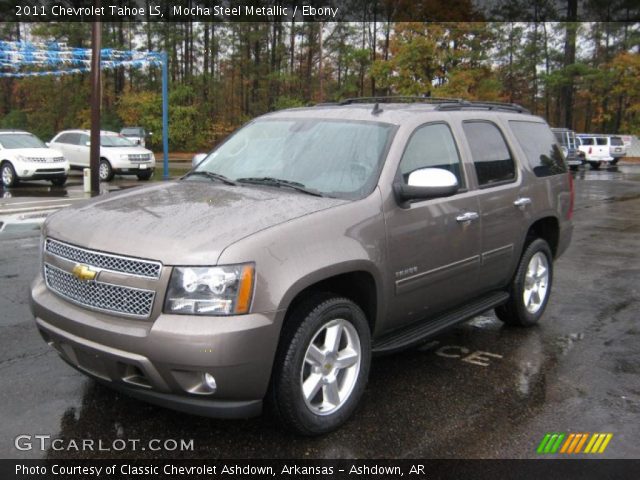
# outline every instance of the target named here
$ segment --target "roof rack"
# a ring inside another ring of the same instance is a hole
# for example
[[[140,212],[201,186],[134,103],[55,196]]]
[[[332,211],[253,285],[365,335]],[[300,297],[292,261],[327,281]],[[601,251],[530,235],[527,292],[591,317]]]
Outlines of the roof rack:
[[[497,102],[472,101],[463,100],[457,103],[445,104],[438,105],[437,110],[445,111],[458,110],[465,108],[474,109],[499,110],[510,111],[520,113],[530,114],[531,112],[527,109],[515,103]]]
[[[361,97],[349,98],[341,101],[337,104],[344,106],[359,103],[421,103],[436,104],[456,102],[464,101],[458,98],[454,98],[419,96],[375,96],[373,97]]]
[[[473,109],[502,110],[523,113],[531,113],[529,110],[515,103],[476,101],[471,101],[458,98],[435,97],[419,96],[380,96],[378,97],[358,97],[345,99],[337,104],[342,106],[360,103],[418,103],[435,104],[437,110],[445,111],[460,110],[466,108]]]

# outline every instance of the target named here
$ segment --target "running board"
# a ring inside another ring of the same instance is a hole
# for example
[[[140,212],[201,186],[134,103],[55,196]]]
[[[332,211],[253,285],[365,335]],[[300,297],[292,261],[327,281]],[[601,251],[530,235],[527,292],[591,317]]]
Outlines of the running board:
[[[399,330],[386,335],[375,341],[372,347],[372,353],[375,355],[393,353],[402,350],[419,343],[430,337],[435,335],[448,328],[454,325],[467,320],[488,310],[505,303],[509,299],[509,294],[505,292],[496,292],[476,300],[452,311],[447,312],[427,321],[413,324]]]

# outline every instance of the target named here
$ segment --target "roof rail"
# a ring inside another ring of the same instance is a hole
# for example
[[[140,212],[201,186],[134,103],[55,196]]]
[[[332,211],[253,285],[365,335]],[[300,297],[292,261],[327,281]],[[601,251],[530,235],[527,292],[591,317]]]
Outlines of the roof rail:
[[[464,100],[456,103],[445,103],[437,106],[437,110],[445,111],[460,110],[464,108],[473,109],[500,110],[530,114],[531,112],[527,109],[515,103],[497,102],[473,101],[468,101]]]
[[[502,110],[523,113],[531,113],[529,110],[517,104],[513,103],[482,101],[471,101],[458,98],[435,97],[417,96],[379,96],[377,97],[358,97],[345,99],[337,104],[342,106],[360,103],[418,103],[435,104],[437,110],[447,111],[450,110],[459,110],[464,108],[475,109]]]
[[[445,98],[421,96],[375,96],[373,97],[362,97],[348,98],[339,102],[339,105],[349,105],[359,103],[420,103],[437,104],[457,102],[462,102],[463,100],[456,98]]]

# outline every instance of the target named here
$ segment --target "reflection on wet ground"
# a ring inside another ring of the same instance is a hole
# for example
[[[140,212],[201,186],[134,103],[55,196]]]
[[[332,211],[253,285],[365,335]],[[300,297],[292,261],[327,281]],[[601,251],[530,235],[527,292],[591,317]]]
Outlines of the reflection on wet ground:
[[[495,318],[487,317],[484,327],[466,325],[436,339],[439,344],[427,349],[419,348],[399,354],[375,359],[366,393],[355,418],[339,431],[320,438],[306,439],[283,432],[269,415],[245,421],[228,421],[195,417],[152,406],[117,393],[89,380],[80,380],[84,388],[80,405],[67,408],[62,415],[59,436],[64,439],[83,438],[101,439],[108,446],[117,438],[140,439],[143,444],[156,437],[194,440],[194,452],[179,452],[177,456],[211,458],[345,458],[383,456],[394,458],[420,456],[428,451],[430,457],[449,456],[468,447],[476,441],[472,432],[483,432],[507,413],[514,416],[526,415],[540,406],[544,399],[544,381],[547,368],[554,363],[554,355],[546,355],[538,330],[524,331],[504,328]],[[476,352],[493,354],[486,365],[463,361]],[[74,458],[78,452],[58,452],[50,450],[47,458]],[[125,456],[152,456],[143,452],[124,452]],[[110,457],[109,452],[96,452],[92,456]],[[167,457],[175,457],[177,452],[163,452]]]

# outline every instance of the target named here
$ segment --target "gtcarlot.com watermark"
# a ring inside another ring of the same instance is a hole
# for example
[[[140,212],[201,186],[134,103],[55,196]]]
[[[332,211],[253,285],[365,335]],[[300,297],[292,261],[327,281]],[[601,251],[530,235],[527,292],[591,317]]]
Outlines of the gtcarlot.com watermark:
[[[194,439],[152,439],[148,440],[116,438],[111,440],[95,439],[72,439],[59,438],[44,434],[38,434],[32,435],[24,434],[16,436],[13,444],[18,451],[28,451],[35,450],[46,451],[50,450],[57,451],[67,451],[86,452],[93,451],[110,452],[133,451],[158,451],[181,452],[194,450]]]

